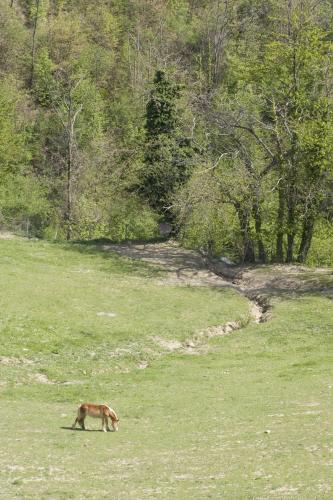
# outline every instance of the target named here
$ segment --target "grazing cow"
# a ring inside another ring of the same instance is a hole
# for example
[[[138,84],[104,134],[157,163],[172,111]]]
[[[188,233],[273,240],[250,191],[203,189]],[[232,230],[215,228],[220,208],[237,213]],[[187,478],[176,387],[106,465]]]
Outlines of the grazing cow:
[[[108,424],[108,418],[110,418],[114,432],[118,430],[118,425],[119,419],[115,411],[106,405],[104,404],[100,405],[88,403],[84,403],[79,406],[76,419],[72,427],[74,429],[78,422],[82,429],[85,430],[85,426],[84,423],[86,416],[102,419],[102,431],[106,432],[111,430]]]

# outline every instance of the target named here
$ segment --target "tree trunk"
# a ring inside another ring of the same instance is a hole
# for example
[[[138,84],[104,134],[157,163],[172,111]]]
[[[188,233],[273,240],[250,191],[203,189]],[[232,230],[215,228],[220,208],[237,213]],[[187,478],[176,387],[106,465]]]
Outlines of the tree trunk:
[[[293,260],[293,251],[295,236],[295,213],[297,201],[296,174],[296,170],[295,166],[296,162],[296,147],[297,139],[294,133],[293,135],[292,142],[292,146],[290,155],[290,159],[288,163],[287,182],[287,206],[288,210],[287,219],[287,244],[286,263],[291,263]]]
[[[282,263],[284,259],[283,250],[284,227],[285,207],[285,194],[283,186],[280,183],[278,191],[279,199],[279,203],[277,217],[277,228],[276,251],[276,262]]]
[[[243,263],[251,263],[255,262],[255,256],[254,245],[250,234],[249,215],[245,209],[241,207],[238,202],[235,206],[239,220],[242,237],[243,243]]]
[[[66,188],[67,194],[67,199],[66,214],[65,218],[66,222],[66,239],[71,241],[72,235],[72,185],[71,187],[72,181],[72,149],[71,142],[69,139],[68,148],[67,171],[67,184]]]
[[[260,207],[259,201],[257,197],[256,198],[254,203],[253,212],[254,217],[255,221],[255,224],[256,236],[258,248],[258,254],[259,260],[263,263],[267,262],[267,257],[263,241],[262,242],[261,231],[261,227],[262,223]]]
[[[291,263],[293,260],[293,249],[295,234],[293,233],[287,235],[287,248],[286,259],[286,263]]]
[[[66,236],[67,240],[72,239],[73,231],[73,182],[75,178],[77,164],[76,147],[76,139],[75,128],[76,120],[83,107],[81,103],[75,110],[73,103],[71,89],[68,94],[67,109],[67,122],[65,125],[65,129],[67,140],[67,175],[66,192],[67,196],[66,205],[65,221],[66,225]]]
[[[295,228],[294,230],[295,222],[295,203],[294,196],[293,192],[288,195],[288,227],[287,244],[286,263],[291,263],[293,260],[293,250],[295,235]],[[293,185],[289,188],[293,190]]]
[[[32,39],[31,60],[31,65],[30,84],[30,88],[32,88],[34,80],[35,63],[36,47],[36,40],[38,21],[40,2],[40,0],[36,0],[36,12],[34,20]]]
[[[67,196],[66,217],[65,215],[66,225],[66,239],[69,240],[72,238],[72,177],[73,155],[73,131],[74,133],[72,114],[72,104],[71,97],[69,101],[68,114],[67,137],[67,183],[66,188]]]
[[[212,35],[213,35],[213,68],[212,81],[214,86],[217,86],[220,82],[222,77],[221,72],[223,64],[223,59],[225,51],[225,47],[227,40],[227,28],[229,25],[229,0],[224,0],[223,5],[223,10],[219,0],[217,3],[216,8],[216,13],[215,24]]]
[[[304,263],[306,260],[311,244],[313,234],[314,226],[315,222],[314,217],[313,215],[308,217],[304,220],[302,234],[297,260],[300,263]]]

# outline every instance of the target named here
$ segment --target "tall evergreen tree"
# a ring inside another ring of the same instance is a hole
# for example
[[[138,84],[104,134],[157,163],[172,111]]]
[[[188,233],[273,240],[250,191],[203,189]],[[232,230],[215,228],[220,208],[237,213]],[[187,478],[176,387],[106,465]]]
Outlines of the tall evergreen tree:
[[[155,74],[154,85],[146,109],[146,130],[145,147],[144,168],[142,175],[140,190],[151,206],[167,220],[172,222],[173,217],[170,208],[174,192],[185,182],[189,175],[189,164],[191,155],[189,139],[183,137],[180,131],[180,123],[177,106],[177,101],[180,96],[180,86],[168,80],[164,72],[159,70]]]

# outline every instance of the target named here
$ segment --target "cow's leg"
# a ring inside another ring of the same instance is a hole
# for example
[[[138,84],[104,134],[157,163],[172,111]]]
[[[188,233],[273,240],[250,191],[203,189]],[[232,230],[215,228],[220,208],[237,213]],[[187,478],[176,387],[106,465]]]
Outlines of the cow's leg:
[[[72,429],[75,429],[76,425],[79,420],[77,416],[75,420],[75,421],[72,426]]]

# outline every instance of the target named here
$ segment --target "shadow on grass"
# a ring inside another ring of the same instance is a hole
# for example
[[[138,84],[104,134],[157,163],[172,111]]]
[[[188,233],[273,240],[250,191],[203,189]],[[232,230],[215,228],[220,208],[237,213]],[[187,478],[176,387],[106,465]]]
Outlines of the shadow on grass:
[[[112,271],[113,274],[133,274],[140,277],[151,278],[165,275],[168,271],[164,268],[155,264],[132,258],[120,255],[113,249],[113,245],[138,245],[159,243],[167,241],[165,238],[156,238],[148,240],[135,240],[120,242],[116,242],[106,238],[91,240],[78,240],[66,243],[62,242],[54,242],[53,245],[59,245],[64,250],[72,252],[77,252],[86,255],[97,256],[103,258],[105,263],[100,269],[104,271]]]
[[[199,253],[190,251],[172,243],[164,245],[161,244],[169,241],[164,238],[155,238],[148,240],[135,240],[119,242],[116,243],[106,239],[86,241],[80,241],[72,242],[68,248],[73,248],[81,253],[99,255],[111,259],[121,265],[120,272],[135,272],[141,276],[150,277],[158,276],[162,277],[171,272],[175,273],[177,277],[181,279],[184,274],[188,278],[195,279],[198,272],[208,270],[205,260]],[[116,271],[114,265],[111,270]]]
[[[315,270],[295,266],[285,265],[279,265],[279,266],[259,264],[255,265],[247,265],[229,266],[216,261],[210,261],[210,268],[216,273],[221,276],[234,285],[240,285],[248,298],[264,297],[271,298],[275,297],[280,298],[291,299],[306,296],[318,296],[333,299],[333,272],[331,269]],[[245,274],[245,280],[242,278]]]
[[[73,431],[74,432],[104,432],[100,429],[88,429],[74,428],[67,426],[61,426],[60,429]]]
[[[312,296],[313,297],[324,297],[331,300],[333,299],[333,284],[331,280],[326,281],[322,280],[307,281],[297,280],[294,282],[286,284],[280,283],[278,279],[273,279],[263,286],[255,287],[253,294],[254,299],[257,296],[261,297],[291,299],[296,299],[302,297]],[[251,290],[248,297],[251,298]]]
[[[276,297],[281,297],[290,299],[310,295],[324,296],[328,298],[333,298],[333,271],[328,269],[323,272],[312,271],[309,267],[305,269],[294,267],[257,264],[253,265],[227,265],[214,259],[209,262],[201,261],[187,253],[183,255],[179,248],[159,247],[157,252],[144,249],[139,246],[159,244],[169,240],[165,238],[155,238],[147,240],[129,240],[118,242],[105,238],[90,240],[78,240],[67,243],[55,242],[54,245],[60,245],[62,249],[72,252],[101,257],[104,262],[100,269],[118,275],[129,274],[145,278],[152,278],[165,277],[169,271],[175,272],[180,276],[184,270],[192,269],[194,273],[199,269],[208,268],[229,282],[229,286],[240,285],[245,295],[251,299],[260,296],[269,298]],[[242,283],[243,274],[253,272],[253,278]],[[117,251],[117,247],[122,249],[122,255]],[[159,258],[165,263],[160,265]],[[151,261],[141,259],[151,259]]]

